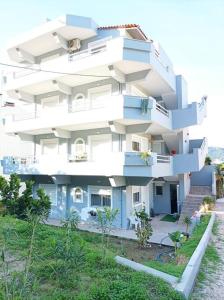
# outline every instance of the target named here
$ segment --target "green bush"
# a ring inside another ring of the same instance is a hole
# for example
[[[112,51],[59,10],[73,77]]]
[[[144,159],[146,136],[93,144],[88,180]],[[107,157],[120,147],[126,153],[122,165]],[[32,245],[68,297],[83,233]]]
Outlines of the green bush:
[[[17,174],[11,174],[9,180],[1,176],[0,177],[0,197],[6,213],[10,215],[13,215],[21,219],[26,219],[28,210],[32,215],[44,216],[46,219],[50,213],[51,205],[50,199],[43,189],[37,189],[37,198],[33,198],[33,191],[34,181],[26,181],[25,184],[26,185],[25,189],[20,196],[21,181]]]
[[[206,213],[208,210],[213,210],[215,205],[215,200],[211,197],[207,197],[209,196],[205,197],[204,196],[202,203],[203,208]]]
[[[139,223],[136,230],[135,230],[139,245],[143,248],[147,246],[148,241],[153,232],[152,226],[151,225],[151,221],[149,216],[146,212],[144,207],[143,209],[139,211],[135,211],[136,218],[137,217],[140,221],[140,226]]]

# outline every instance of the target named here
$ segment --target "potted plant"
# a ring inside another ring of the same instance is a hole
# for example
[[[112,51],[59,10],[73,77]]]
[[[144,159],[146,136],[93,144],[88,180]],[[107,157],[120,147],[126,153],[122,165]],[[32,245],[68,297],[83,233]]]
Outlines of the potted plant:
[[[183,224],[186,225],[186,232],[182,232],[183,235],[186,236],[187,240],[189,237],[189,226],[190,226],[192,222],[191,223],[191,218],[189,216],[185,216],[183,220]]]
[[[150,158],[152,154],[151,155],[151,150],[147,150],[149,151],[144,151],[140,153],[140,154],[141,159],[146,163],[144,164],[149,165],[149,158]]]
[[[171,155],[175,155],[176,154],[176,150],[174,149],[171,150]]]

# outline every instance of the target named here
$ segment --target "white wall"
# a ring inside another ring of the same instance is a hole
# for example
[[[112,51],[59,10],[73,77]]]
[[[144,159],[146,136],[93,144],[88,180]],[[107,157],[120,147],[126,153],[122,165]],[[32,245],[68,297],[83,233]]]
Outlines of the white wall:
[[[4,156],[28,156],[33,155],[33,142],[31,142],[21,141],[19,137],[17,136],[10,136],[5,134],[4,132],[4,128],[1,124],[0,127],[0,158]]]

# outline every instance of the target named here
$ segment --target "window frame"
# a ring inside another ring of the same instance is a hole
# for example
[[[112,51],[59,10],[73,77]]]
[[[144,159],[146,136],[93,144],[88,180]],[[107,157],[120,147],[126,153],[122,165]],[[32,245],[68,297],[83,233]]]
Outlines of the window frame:
[[[88,206],[91,207],[100,207],[98,208],[108,207],[112,208],[113,206],[113,195],[112,190],[110,186],[88,186]],[[110,206],[92,206],[92,202],[91,195],[94,194],[95,194],[100,196],[101,200],[101,205],[103,200],[102,197],[105,196],[110,196]]]
[[[79,137],[77,138],[76,138],[73,144],[73,151],[74,155],[78,154],[78,152],[76,150],[76,146],[80,140],[83,144],[84,150],[82,154],[86,153],[86,142],[83,138]]]
[[[156,184],[155,187],[155,196],[163,196],[163,191],[164,193],[163,189],[163,185],[159,184]],[[157,192],[157,188],[161,188],[161,194]]]
[[[132,203],[133,207],[135,207],[142,204],[142,194],[141,187],[139,186],[132,186]],[[134,194],[139,194],[139,201],[137,202],[134,201]]]
[[[78,187],[74,187],[72,188],[70,194],[71,192],[73,203],[83,203],[83,189],[81,187],[77,186]],[[80,200],[77,201],[76,192],[76,191],[78,189],[79,189],[81,193],[80,192],[81,196]]]
[[[44,154],[44,144],[46,143],[50,143],[48,144],[53,143],[55,142],[57,145],[57,153],[53,155],[59,155],[59,139],[57,138],[48,138],[50,139],[45,138],[47,139],[42,139],[40,140],[41,150],[41,155],[52,155],[50,154]]]
[[[51,102],[55,102],[55,106],[57,107],[60,103],[60,95],[53,95],[55,96],[51,96],[44,98],[41,99],[41,108],[43,111],[48,110],[54,109],[54,106],[46,107],[44,109],[44,104],[47,103]]]

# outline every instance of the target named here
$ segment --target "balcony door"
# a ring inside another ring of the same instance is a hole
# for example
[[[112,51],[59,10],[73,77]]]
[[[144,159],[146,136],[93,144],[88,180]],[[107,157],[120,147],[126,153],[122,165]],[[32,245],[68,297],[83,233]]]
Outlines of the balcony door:
[[[98,161],[104,159],[102,158],[106,158],[108,153],[111,153],[112,149],[112,139],[110,134],[102,134],[104,135],[100,135],[90,136],[89,138],[90,152],[90,156],[93,161]]]
[[[45,156],[53,156],[58,155],[59,148],[58,139],[42,139],[41,142],[41,154]]]
[[[152,152],[154,152],[160,155],[161,155],[163,151],[162,152],[163,146],[163,142],[159,141],[153,141],[152,144]]]
[[[60,106],[59,105],[59,96],[51,96],[53,97],[48,97],[41,100],[42,109],[42,113],[41,114],[49,118],[54,115],[59,113],[61,110]]]
[[[109,85],[105,85],[94,88],[89,89],[88,92],[88,96],[90,103],[90,107],[93,109],[104,107],[107,101],[109,101],[108,97],[110,97],[112,92],[112,88],[110,83]]]

